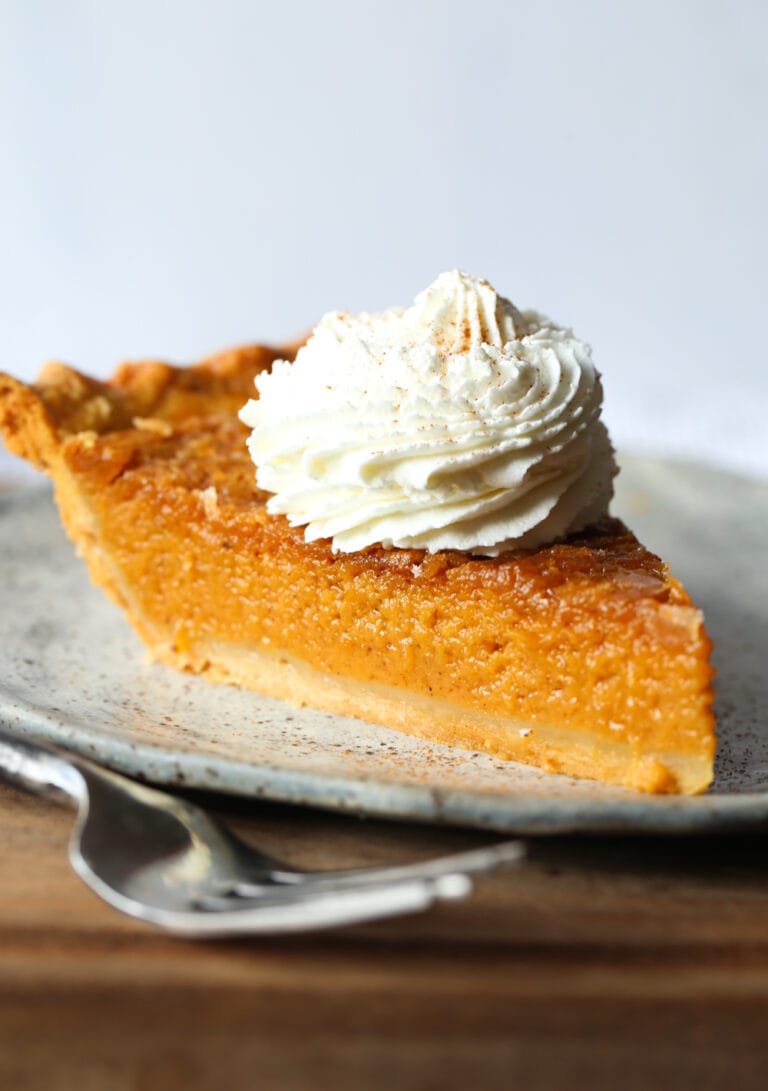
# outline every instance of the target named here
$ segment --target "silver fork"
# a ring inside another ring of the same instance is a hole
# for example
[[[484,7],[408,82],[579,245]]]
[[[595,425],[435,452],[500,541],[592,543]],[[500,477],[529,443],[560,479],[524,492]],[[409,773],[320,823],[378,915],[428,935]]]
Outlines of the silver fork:
[[[0,731],[0,776],[7,781],[39,794],[74,800],[78,812],[69,846],[69,859],[76,873],[102,898],[121,911],[185,936],[209,937],[248,933],[284,933],[348,924],[425,909],[438,900],[463,897],[473,888],[470,876],[521,860],[525,849],[519,841],[509,841],[424,862],[402,866],[318,872],[290,868],[251,847],[212,820],[200,807],[173,795],[141,784],[57,747],[17,738]]]

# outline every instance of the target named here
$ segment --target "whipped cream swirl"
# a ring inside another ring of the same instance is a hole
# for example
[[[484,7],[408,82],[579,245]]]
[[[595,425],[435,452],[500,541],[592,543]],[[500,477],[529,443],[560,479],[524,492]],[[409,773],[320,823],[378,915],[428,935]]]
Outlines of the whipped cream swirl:
[[[286,515],[293,526],[305,526],[305,539],[331,538],[334,551],[352,552],[374,544],[430,550],[457,549],[490,557],[510,548],[533,548],[585,527],[606,512],[616,471],[610,439],[599,417],[603,391],[586,344],[534,312],[521,313],[485,281],[454,270],[443,274],[407,308],[396,308],[379,315],[332,313],[323,318],[293,362],[281,361],[255,379],[259,397],[248,402],[239,416],[252,430],[248,443],[260,487],[272,493],[267,511]]]

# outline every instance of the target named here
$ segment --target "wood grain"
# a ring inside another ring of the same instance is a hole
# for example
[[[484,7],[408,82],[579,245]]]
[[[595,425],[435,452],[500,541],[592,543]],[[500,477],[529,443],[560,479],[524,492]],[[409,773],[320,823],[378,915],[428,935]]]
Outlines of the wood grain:
[[[219,1088],[347,1089],[538,1088],[764,1088],[768,1076],[768,892],[764,839],[557,839],[534,842],[525,865],[483,881],[472,898],[423,915],[290,939],[195,943],[170,939],[102,904],[70,871],[65,857],[71,814],[51,804],[0,787],[0,1087],[124,1091]],[[408,860],[482,843],[484,837],[466,832],[361,820],[287,807],[229,802],[219,815],[266,850],[296,862],[321,867]]]

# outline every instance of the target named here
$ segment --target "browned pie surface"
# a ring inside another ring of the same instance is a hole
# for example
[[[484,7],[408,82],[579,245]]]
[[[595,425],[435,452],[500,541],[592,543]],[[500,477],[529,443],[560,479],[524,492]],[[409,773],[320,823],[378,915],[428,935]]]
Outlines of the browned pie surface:
[[[301,531],[266,513],[236,413],[253,391],[253,375],[275,358],[269,349],[250,348],[226,353],[195,368],[175,369],[158,362],[122,367],[110,384],[95,383],[60,365],[48,365],[34,389],[0,376],[0,421],[10,448],[51,472],[67,527],[87,558],[93,578],[127,609],[130,619],[159,659],[336,711],[365,715],[405,730],[565,771],[655,791],[702,790],[709,782],[714,746],[708,640],[699,611],[665,568],[618,520],[606,519],[589,531],[535,552],[489,559],[450,552],[372,549],[334,556],[327,542],[305,543]]]

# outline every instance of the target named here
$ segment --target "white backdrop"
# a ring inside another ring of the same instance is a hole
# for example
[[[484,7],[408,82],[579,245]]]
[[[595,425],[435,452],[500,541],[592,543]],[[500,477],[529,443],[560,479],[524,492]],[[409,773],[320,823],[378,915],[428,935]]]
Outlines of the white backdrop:
[[[235,342],[290,338],[330,308],[377,309],[408,301],[440,271],[455,265],[485,276],[520,306],[537,306],[591,341],[606,386],[606,419],[618,445],[701,459],[751,473],[767,473],[765,339],[768,164],[768,5],[760,0],[526,0],[357,0],[254,2],[239,0],[0,0],[0,367],[30,379],[44,359],[58,357],[105,376],[119,359],[154,355],[185,362]]]

